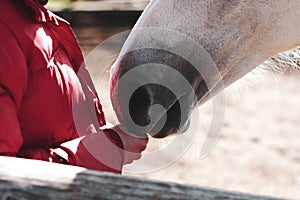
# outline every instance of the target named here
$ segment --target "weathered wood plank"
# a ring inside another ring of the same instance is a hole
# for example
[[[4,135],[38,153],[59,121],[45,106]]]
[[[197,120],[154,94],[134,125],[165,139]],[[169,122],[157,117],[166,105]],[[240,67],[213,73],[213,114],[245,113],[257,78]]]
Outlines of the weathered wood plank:
[[[88,200],[97,199],[171,199],[192,199],[215,200],[239,200],[237,199],[248,200],[252,199],[261,200],[270,200],[276,198],[258,196],[240,193],[231,192],[213,189],[190,186],[166,182],[152,181],[112,174],[88,170],[82,168],[64,165],[54,164],[38,161],[15,158],[4,157],[0,157],[0,200],[30,200],[41,199],[45,200],[52,199],[84,199]]]

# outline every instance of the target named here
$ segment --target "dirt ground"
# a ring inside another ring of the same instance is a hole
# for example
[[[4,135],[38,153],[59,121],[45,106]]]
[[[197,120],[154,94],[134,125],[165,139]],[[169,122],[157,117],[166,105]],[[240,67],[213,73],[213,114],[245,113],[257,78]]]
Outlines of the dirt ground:
[[[144,157],[131,165],[125,166],[125,175],[134,176],[150,179],[162,180],[208,187],[219,188],[236,191],[287,198],[300,199],[300,106],[300,73],[296,72],[289,75],[275,75],[271,73],[266,74],[258,81],[248,82],[240,81],[226,91],[226,100],[224,124],[218,143],[210,154],[203,159],[199,158],[201,148],[209,122],[212,117],[211,101],[199,109],[201,119],[196,122],[198,126],[197,136],[192,145],[181,158],[176,161],[168,160],[168,154],[157,154],[151,159]],[[154,170],[158,161],[172,164],[149,173],[134,173],[134,171],[144,165],[149,166],[153,165]],[[169,144],[168,140],[151,140],[144,156]],[[192,134],[188,130],[187,134]]]

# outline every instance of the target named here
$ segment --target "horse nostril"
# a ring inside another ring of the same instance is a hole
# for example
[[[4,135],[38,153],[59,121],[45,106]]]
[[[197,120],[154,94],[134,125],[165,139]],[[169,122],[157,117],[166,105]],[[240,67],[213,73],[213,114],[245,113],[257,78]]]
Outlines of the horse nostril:
[[[146,85],[138,88],[132,95],[129,102],[129,111],[131,119],[138,125],[143,127],[149,125],[151,121],[149,114],[149,107],[151,106],[151,102],[149,92]]]
[[[167,88],[161,85],[155,84],[147,84],[138,88],[131,96],[129,102],[129,111],[131,119],[135,124],[141,127],[145,127],[147,132],[153,137],[158,138],[163,138],[175,133],[185,126],[189,116],[189,112],[190,108],[188,102],[187,104],[189,95],[181,97],[181,104],[176,97],[174,93]],[[160,111],[156,112],[150,111],[150,107],[154,105],[159,105],[165,109]],[[139,130],[130,130],[134,133],[140,135]]]

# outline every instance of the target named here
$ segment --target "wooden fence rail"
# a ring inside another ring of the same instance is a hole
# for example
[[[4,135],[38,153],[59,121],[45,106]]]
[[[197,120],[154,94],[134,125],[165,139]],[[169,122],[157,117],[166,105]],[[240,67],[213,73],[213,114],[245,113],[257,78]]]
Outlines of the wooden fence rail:
[[[166,182],[152,181],[112,174],[88,170],[82,168],[64,165],[54,164],[39,161],[5,157],[0,157],[0,200],[33,200],[40,199],[44,200],[53,199],[57,200],[76,199],[84,199],[88,200],[97,199],[162,199],[192,199],[215,200],[248,200],[252,199],[259,200],[270,200],[275,198],[252,195],[225,191],[213,189],[190,186]]]

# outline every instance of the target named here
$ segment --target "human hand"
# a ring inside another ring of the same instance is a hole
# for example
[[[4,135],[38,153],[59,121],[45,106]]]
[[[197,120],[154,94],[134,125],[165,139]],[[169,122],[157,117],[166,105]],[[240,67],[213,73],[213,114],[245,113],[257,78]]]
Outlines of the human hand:
[[[141,158],[141,153],[146,149],[148,141],[148,137],[145,133],[145,137],[139,137],[129,133],[127,133],[124,131],[118,126],[114,126],[107,129],[103,131],[112,130],[119,135],[118,136],[122,139],[121,140],[123,145],[124,157],[124,161],[123,163],[124,165],[132,163],[135,160],[137,160]]]

